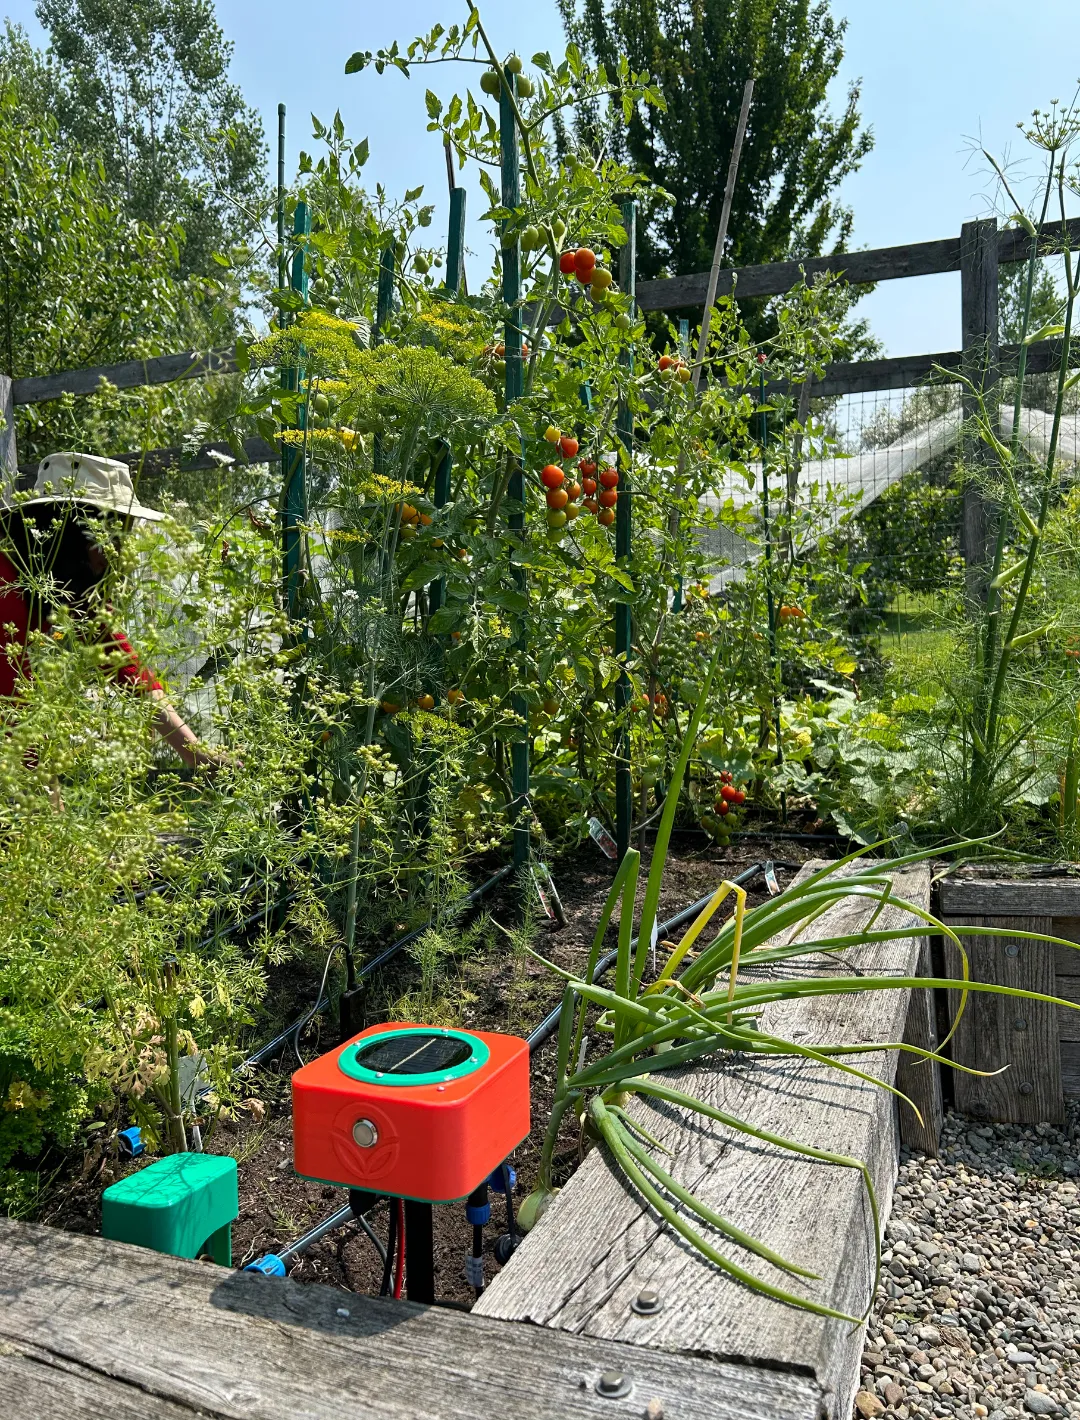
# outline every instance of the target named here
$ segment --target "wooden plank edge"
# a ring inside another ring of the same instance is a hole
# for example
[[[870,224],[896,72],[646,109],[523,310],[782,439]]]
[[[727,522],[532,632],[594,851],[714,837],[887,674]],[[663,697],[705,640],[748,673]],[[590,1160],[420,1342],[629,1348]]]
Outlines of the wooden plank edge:
[[[21,1395],[19,1414],[70,1417],[63,1405],[50,1403],[55,1369],[103,1386],[102,1398],[139,1391],[147,1413],[173,1414],[151,1407],[150,1396],[195,1413],[231,1420],[281,1420],[301,1414],[308,1420],[337,1420],[352,1415],[448,1420],[507,1413],[499,1404],[505,1398],[517,1420],[574,1420],[578,1417],[640,1417],[654,1396],[674,1420],[820,1420],[822,1390],[810,1374],[635,1347],[446,1309],[351,1294],[340,1289],[212,1267],[97,1238],[0,1218],[0,1396],[15,1371],[22,1382],[39,1375],[34,1393]],[[624,1400],[601,1397],[595,1389],[602,1372],[619,1370],[634,1386]],[[36,1374],[21,1363],[37,1359]]]
[[[748,299],[785,293],[806,276],[828,273],[839,275],[852,284],[874,284],[879,281],[960,272],[960,240],[959,236],[894,246],[836,253],[820,257],[755,265],[721,271],[717,296],[736,293]],[[637,283],[638,304],[644,310],[667,310],[702,305],[708,289],[709,273],[703,272]],[[998,261],[1005,264],[1026,260],[1030,253],[1030,237],[1018,227],[1002,229],[997,238]],[[1064,226],[1059,220],[1045,224],[1040,239],[1041,246],[1048,251],[1061,246],[1066,234],[1072,247],[1080,246],[1080,219],[1072,218]]]
[[[237,368],[234,347],[221,347],[202,352],[188,351],[108,365],[15,379],[12,383],[13,404],[17,406],[53,401],[66,394],[81,395],[93,394],[104,380],[118,389],[151,386],[174,381],[235,373]]]
[[[1028,915],[1059,917],[1080,917],[1080,879],[1038,879],[1018,881],[1008,879],[952,878],[945,877],[938,882],[939,911],[944,919],[950,916],[1009,917]]]

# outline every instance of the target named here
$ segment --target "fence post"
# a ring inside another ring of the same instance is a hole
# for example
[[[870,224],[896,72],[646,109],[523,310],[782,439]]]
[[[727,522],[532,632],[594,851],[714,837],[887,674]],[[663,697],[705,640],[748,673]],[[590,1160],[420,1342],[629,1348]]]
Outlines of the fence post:
[[[307,516],[306,477],[306,462],[303,445],[291,446],[283,443],[282,462],[283,483],[282,504],[282,523],[285,602],[290,618],[294,618],[298,612],[302,535],[302,526]],[[291,287],[307,301],[308,283],[305,244],[298,240],[292,262]],[[293,234],[296,239],[309,235],[311,230],[311,213],[306,201],[297,201],[294,215]],[[282,387],[293,391],[299,391],[304,369],[298,365],[282,372]],[[306,402],[300,405],[297,428],[303,431],[306,426]]]
[[[962,412],[966,426],[978,411],[981,394],[993,426],[997,428],[997,401],[1000,373],[998,312],[999,288],[997,219],[993,217],[964,223],[961,229],[961,269],[962,373],[974,388],[963,387]],[[980,605],[985,598],[986,568],[989,561],[991,532],[982,492],[974,478],[966,477],[963,490],[961,542],[965,565],[965,589],[969,609]],[[988,445],[976,435],[966,431],[962,446],[965,462],[971,468],[988,465],[992,456]]]
[[[464,272],[464,253],[466,189],[457,187],[451,191],[447,251],[447,273],[445,287],[448,296],[457,296],[461,291]],[[449,500],[451,485],[452,459],[449,445],[444,445],[435,471],[433,501],[435,508],[443,508]],[[445,592],[445,578],[439,578],[430,584],[428,598],[429,611],[434,613],[442,604]]]
[[[505,372],[505,398],[507,406],[521,398],[524,388],[520,300],[521,290],[521,256],[519,239],[502,246],[502,299],[508,310],[504,326]],[[530,748],[527,703],[521,695],[513,695],[513,710],[524,720],[524,728],[511,744],[512,796],[514,829],[513,842],[514,867],[523,867],[530,859],[530,816],[528,802],[530,774]],[[512,211],[521,205],[518,138],[514,107],[507,84],[516,90],[516,78],[508,72],[500,96],[501,175],[502,206]],[[509,516],[509,526],[524,541],[525,519],[524,448],[514,459],[507,488],[508,497],[514,509]],[[527,596],[526,578],[523,569],[514,568],[514,577],[520,591]],[[524,650],[524,641],[519,637],[516,648]]]
[[[615,691],[617,729],[615,743],[616,779],[616,826],[617,860],[621,862],[630,845],[633,806],[629,732],[627,714],[630,701],[630,683],[625,671],[625,664],[630,655],[632,638],[632,611],[625,592],[620,592],[615,608],[615,656],[622,669]],[[619,495],[616,506],[615,548],[617,566],[632,576],[632,514],[633,414],[627,399],[622,398],[617,413],[617,430],[622,449]],[[620,280],[623,290],[630,298],[633,319],[636,276],[636,202],[623,203],[622,216],[627,238],[620,260]],[[629,373],[633,372],[633,354],[629,348],[619,359]]]
[[[6,485],[9,480],[14,480],[18,472],[14,409],[11,377],[0,372],[0,415],[2,422],[0,429],[0,476]]]

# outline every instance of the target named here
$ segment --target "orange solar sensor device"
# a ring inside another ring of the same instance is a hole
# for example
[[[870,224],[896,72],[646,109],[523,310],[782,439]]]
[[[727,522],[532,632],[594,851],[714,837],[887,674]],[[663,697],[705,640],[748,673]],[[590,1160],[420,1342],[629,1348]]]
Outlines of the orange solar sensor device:
[[[391,1022],[372,1027],[292,1075],[295,1172],[312,1179],[424,1202],[449,1202],[468,1197],[530,1132],[529,1045],[518,1037]]]

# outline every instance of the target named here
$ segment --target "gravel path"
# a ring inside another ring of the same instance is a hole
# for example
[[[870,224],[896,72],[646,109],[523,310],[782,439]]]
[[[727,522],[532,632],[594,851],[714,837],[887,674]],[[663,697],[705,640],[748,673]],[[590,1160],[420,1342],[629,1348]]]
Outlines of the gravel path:
[[[954,1114],[946,1120],[940,1160],[904,1153],[884,1250],[882,1281],[867,1330],[855,1418],[988,1417],[992,1420],[1039,1415],[1080,1417],[1080,1102],[1072,1101],[1064,1133],[1045,1126],[982,1125]]]

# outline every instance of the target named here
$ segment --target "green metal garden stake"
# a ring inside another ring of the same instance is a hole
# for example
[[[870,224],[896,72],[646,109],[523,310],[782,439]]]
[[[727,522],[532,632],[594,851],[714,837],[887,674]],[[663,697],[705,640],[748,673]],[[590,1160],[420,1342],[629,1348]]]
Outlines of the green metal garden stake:
[[[306,463],[303,445],[292,446],[285,444],[282,451],[282,520],[284,591],[285,602],[290,618],[296,618],[299,608],[300,572],[302,544],[302,528],[307,518]],[[306,201],[298,201],[294,215],[293,234],[297,241],[292,263],[291,286],[307,303],[308,279],[304,238],[311,233],[311,213]],[[298,365],[282,372],[281,382],[284,389],[298,392],[303,376],[302,366]],[[300,406],[297,428],[304,431],[306,425],[306,403]]]
[[[450,195],[450,212],[447,251],[447,273],[445,288],[448,295],[457,296],[461,290],[464,271],[464,249],[466,194],[465,188],[455,188]],[[436,508],[443,508],[449,500],[451,487],[452,458],[449,446],[445,444],[435,472],[433,502]],[[442,605],[445,594],[445,579],[441,578],[429,584],[429,611],[434,612]]]
[[[286,105],[279,102],[278,109],[277,203],[278,282],[279,291],[285,289],[287,282],[287,267],[285,251],[285,167],[286,145]],[[286,323],[284,311],[278,310],[278,327],[283,328]]]
[[[621,862],[630,845],[633,810],[630,740],[627,717],[631,697],[629,680],[624,669],[616,685],[615,698],[618,726],[615,743],[616,775],[616,825],[617,861]],[[623,452],[615,526],[615,548],[617,565],[631,575],[632,517],[633,415],[627,399],[620,400],[617,416],[617,429]],[[624,291],[630,296],[632,314],[634,308],[636,273],[636,202],[623,203],[622,214],[627,240],[621,254],[620,279]],[[632,638],[632,612],[630,603],[621,598],[615,605],[615,657],[624,666],[630,654]],[[633,352],[628,350],[619,358],[630,374],[633,368]]]
[[[777,642],[777,616],[772,581],[773,547],[769,500],[768,445],[768,421],[766,405],[766,382],[765,367],[761,364],[759,374],[760,439],[762,453],[762,506],[769,651],[772,675],[774,685],[773,704],[774,731],[776,739],[776,764],[781,765],[783,761],[780,700],[778,679],[781,674]],[[782,822],[786,822],[787,812],[786,792],[781,791]]]
[[[519,240],[502,246],[502,298],[509,309],[504,328],[505,365],[505,397],[507,406],[523,396],[524,374],[519,302],[521,295],[521,257]],[[515,695],[512,702],[514,711],[526,722],[522,735],[511,744],[511,755],[514,832],[513,860],[516,867],[523,867],[530,859],[530,834],[528,801],[530,776],[527,704],[522,696]],[[500,97],[501,173],[501,199],[504,207],[514,211],[520,204],[519,149],[515,115],[510,93],[504,88]],[[522,450],[513,465],[507,491],[514,508],[509,517],[510,526],[524,540],[525,518],[525,488]],[[520,590],[526,595],[526,579],[523,569],[514,568],[514,577]],[[518,650],[525,650],[524,634],[516,642]],[[508,73],[505,80],[516,88],[516,79]]]

